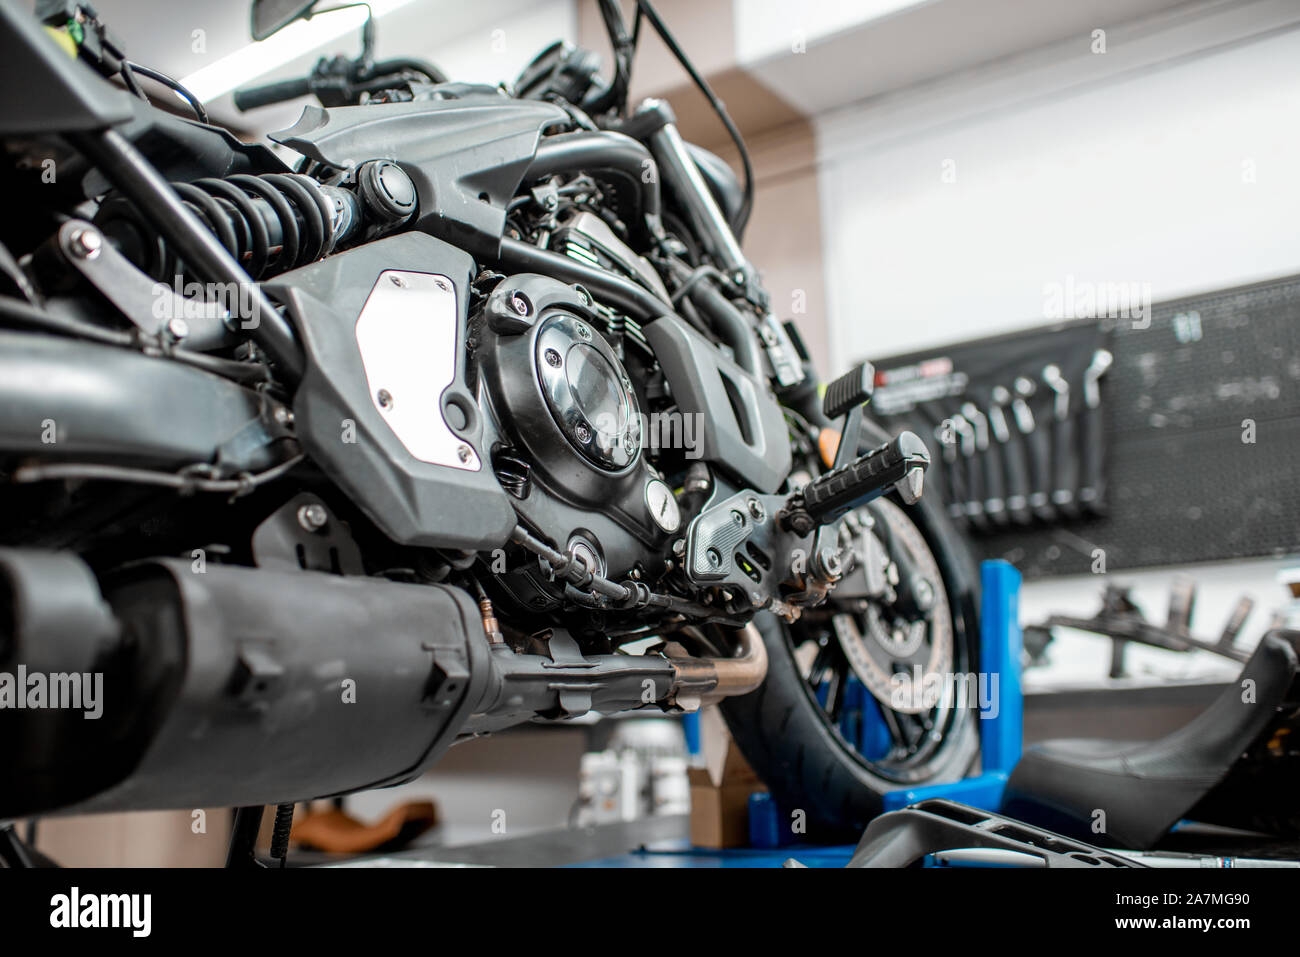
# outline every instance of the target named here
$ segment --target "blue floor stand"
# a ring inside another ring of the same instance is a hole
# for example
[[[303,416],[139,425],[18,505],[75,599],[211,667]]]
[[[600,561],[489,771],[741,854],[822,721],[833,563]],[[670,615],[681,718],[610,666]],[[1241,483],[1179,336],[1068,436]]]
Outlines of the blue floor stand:
[[[997,683],[988,713],[979,712],[981,751],[981,773],[961,780],[888,792],[884,795],[884,811],[895,811],[926,799],[945,798],[988,811],[998,812],[1008,777],[1021,756],[1023,736],[1023,699],[1021,687],[1021,661],[1023,642],[1018,613],[1021,576],[1013,566],[1002,560],[989,560],[981,564],[981,653],[979,685],[993,691],[995,675]]]
[[[981,563],[980,678],[975,687],[985,687],[992,695],[985,713],[977,709],[981,746],[980,773],[957,781],[887,792],[882,800],[885,812],[896,810],[929,798],[946,798],[989,811],[998,811],[1008,776],[1021,756],[1023,733],[1023,701],[1021,685],[1022,636],[1018,615],[1021,575],[1006,561],[992,560]],[[788,819],[765,791],[751,795],[749,803],[750,848],[719,850],[692,847],[686,842],[674,842],[576,866],[629,867],[776,867],[792,857],[811,868],[845,867],[856,845],[826,846],[790,843]],[[879,725],[870,721],[870,694],[863,688],[854,690],[862,709],[849,736],[865,753]],[[688,742],[698,750],[698,725],[687,725]]]
[[[988,811],[999,811],[1008,776],[1020,758],[1023,738],[1023,699],[1021,687],[1022,634],[1019,623],[1020,574],[1010,563],[992,559],[981,564],[981,622],[979,675],[965,687],[986,698],[975,702],[981,745],[981,765],[979,774],[954,781],[886,792],[883,796],[883,811],[895,811],[930,798],[945,798]],[[788,820],[767,792],[752,794],[749,804],[751,846],[770,850],[790,844]],[[870,759],[880,755],[879,732],[884,726],[866,688],[855,682],[847,697],[859,704],[854,720],[840,725],[841,734],[858,745],[858,750]]]

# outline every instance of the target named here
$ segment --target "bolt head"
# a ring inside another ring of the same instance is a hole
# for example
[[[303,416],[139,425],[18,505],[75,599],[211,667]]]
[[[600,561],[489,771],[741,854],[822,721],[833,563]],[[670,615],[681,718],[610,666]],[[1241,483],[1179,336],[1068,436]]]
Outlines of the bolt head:
[[[529,304],[525,298],[517,294],[510,297],[511,308],[520,316],[528,316],[530,309]]]
[[[468,463],[473,455],[472,449],[468,445],[462,444],[457,448],[457,456],[462,463]]]
[[[766,515],[765,510],[761,502],[755,498],[750,498],[747,502],[748,511],[753,519],[760,522],[764,520]]]
[[[390,276],[390,281],[394,286],[401,287],[405,287],[406,283],[404,279],[398,275],[394,274]]]
[[[186,320],[181,317],[177,316],[168,320],[165,329],[168,336],[175,341],[180,341],[188,337],[190,333],[190,328]]]
[[[102,249],[103,240],[101,234],[97,231],[86,227],[75,231],[72,235],[71,249],[74,254],[80,258],[90,259],[96,257]]]
[[[297,516],[300,526],[310,532],[320,531],[328,523],[328,513],[324,507],[318,503],[311,503],[300,507],[297,512]]]
[[[391,408],[394,402],[392,394],[386,389],[380,389],[375,396],[380,407],[386,410]]]

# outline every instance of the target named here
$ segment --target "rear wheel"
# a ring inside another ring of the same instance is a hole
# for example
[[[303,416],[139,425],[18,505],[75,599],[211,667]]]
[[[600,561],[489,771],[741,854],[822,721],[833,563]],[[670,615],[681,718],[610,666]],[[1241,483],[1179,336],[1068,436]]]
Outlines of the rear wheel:
[[[941,503],[926,498],[911,508],[890,497],[876,501],[853,516],[863,532],[869,533],[875,545],[855,547],[860,562],[823,607],[811,610],[792,626],[767,613],[754,620],[768,648],[769,668],[764,684],[747,696],[725,700],[720,707],[743,754],[768,786],[784,814],[801,811],[811,840],[854,840],[881,809],[885,791],[961,778],[979,755],[975,713],[950,693],[949,677],[978,671],[978,578],[971,552],[943,513]],[[878,444],[888,438],[866,422],[866,444]],[[876,562],[878,573],[871,588],[864,563]]]

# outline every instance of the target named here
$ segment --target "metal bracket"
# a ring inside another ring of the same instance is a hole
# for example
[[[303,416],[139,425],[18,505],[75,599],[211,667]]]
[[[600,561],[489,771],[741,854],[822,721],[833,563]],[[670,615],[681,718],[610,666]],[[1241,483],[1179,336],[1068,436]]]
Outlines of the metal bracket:
[[[57,235],[58,249],[67,264],[77,271],[135,326],[147,335],[165,337],[196,351],[211,350],[232,344],[237,340],[225,323],[231,313],[220,303],[184,297],[174,288],[150,278],[116,249],[95,226],[88,222],[74,219],[62,224]],[[231,294],[239,296],[239,291],[231,290]]]

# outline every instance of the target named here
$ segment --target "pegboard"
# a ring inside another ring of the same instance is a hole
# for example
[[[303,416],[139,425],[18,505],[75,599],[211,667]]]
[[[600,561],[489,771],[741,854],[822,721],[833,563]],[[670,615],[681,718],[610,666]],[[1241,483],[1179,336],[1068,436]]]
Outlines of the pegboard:
[[[1153,305],[1148,325],[1144,320],[1090,320],[1105,336],[1114,364],[1100,381],[1107,493],[1105,514],[985,529],[971,535],[980,557],[1011,560],[1028,578],[1089,572],[1099,548],[1104,550],[1106,571],[1144,567],[1284,555],[1300,551],[1300,276]],[[991,340],[977,340],[878,361],[877,368],[884,371],[936,359],[950,360],[954,370],[966,368],[965,355],[988,355],[990,341],[1012,354],[1020,342],[1060,340],[1064,352],[1075,323],[1041,327]],[[889,428],[930,428],[919,407],[876,416]]]

